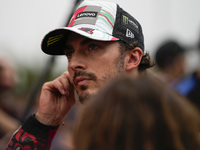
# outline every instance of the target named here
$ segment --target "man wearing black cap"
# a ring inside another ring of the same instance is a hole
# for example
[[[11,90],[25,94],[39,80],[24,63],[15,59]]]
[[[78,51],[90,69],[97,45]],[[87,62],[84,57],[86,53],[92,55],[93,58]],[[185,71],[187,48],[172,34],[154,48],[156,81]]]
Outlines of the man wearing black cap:
[[[111,79],[123,73],[127,73],[135,77],[153,65],[148,54],[144,52],[144,40],[141,26],[138,21],[116,4],[114,3],[102,1],[83,1],[73,15],[68,26],[51,31],[45,36],[42,42],[42,50],[46,53],[52,55],[66,55],[68,59],[68,72],[63,73],[60,77],[50,82],[45,83],[42,88],[39,105],[39,109],[35,115],[28,118],[19,130],[13,137],[8,149],[19,147],[24,150],[26,146],[32,148],[42,148],[49,149],[53,138],[57,130],[59,125],[64,117],[75,103],[74,89],[77,92],[80,102],[83,103],[93,95],[95,95],[99,88],[103,86]]]

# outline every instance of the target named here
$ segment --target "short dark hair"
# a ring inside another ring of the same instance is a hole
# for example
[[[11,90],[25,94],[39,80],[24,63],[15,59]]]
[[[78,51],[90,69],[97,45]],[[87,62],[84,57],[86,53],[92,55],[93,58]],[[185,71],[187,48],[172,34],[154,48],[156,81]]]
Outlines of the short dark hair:
[[[142,72],[143,71],[154,66],[155,64],[153,60],[151,60],[150,55],[149,53],[145,53],[142,58],[140,63],[138,67],[138,70]],[[133,42],[135,43],[130,44],[125,42],[121,40],[119,41],[121,53],[125,53],[123,52],[129,50],[136,48],[134,47],[139,47],[139,42],[137,41]]]

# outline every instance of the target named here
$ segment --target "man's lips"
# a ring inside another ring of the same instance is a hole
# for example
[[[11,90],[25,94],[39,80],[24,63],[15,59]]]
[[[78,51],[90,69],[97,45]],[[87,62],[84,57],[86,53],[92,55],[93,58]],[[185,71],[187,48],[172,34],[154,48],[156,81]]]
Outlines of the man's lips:
[[[79,86],[83,85],[89,81],[90,79],[91,81],[91,79],[84,77],[77,77],[75,80],[75,85],[78,86],[79,84]]]

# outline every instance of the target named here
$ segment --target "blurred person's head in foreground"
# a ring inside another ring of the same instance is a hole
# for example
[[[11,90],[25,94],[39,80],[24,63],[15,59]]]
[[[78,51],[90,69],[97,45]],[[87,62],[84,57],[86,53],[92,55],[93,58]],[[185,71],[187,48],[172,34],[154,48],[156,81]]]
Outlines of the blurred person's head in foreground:
[[[46,54],[53,55],[66,55],[68,59],[68,71],[74,86],[79,96],[80,102],[94,94],[95,94],[101,86],[105,84],[110,79],[126,72],[136,77],[141,72],[143,72],[148,68],[153,66],[149,54],[145,52],[143,32],[140,23],[132,16],[115,3],[104,1],[88,1],[86,0],[81,3],[72,16],[68,26],[53,30],[45,36],[42,42],[42,49]]]
[[[175,79],[180,76],[184,74],[185,72],[185,68],[186,62],[184,54],[185,54],[185,48],[178,43],[177,41],[173,40],[169,40],[164,42],[157,48],[155,55],[155,58],[156,64],[160,71],[161,71],[166,75],[171,76],[171,80]]]
[[[75,128],[74,141],[75,149],[78,150],[150,150],[200,150],[200,138],[198,134],[200,129],[200,122],[199,113],[196,108],[185,99],[181,97],[175,92],[170,89],[160,81],[154,78],[147,76],[142,76],[135,79],[128,77],[122,77],[116,80],[103,89],[84,106],[79,113],[77,124]]]

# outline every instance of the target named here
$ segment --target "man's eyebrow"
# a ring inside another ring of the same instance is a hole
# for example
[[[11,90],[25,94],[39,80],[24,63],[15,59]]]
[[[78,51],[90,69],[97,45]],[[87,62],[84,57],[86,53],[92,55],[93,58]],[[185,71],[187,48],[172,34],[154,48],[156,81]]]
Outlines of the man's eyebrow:
[[[87,38],[83,40],[79,43],[82,45],[84,45],[89,43],[94,40]]]

